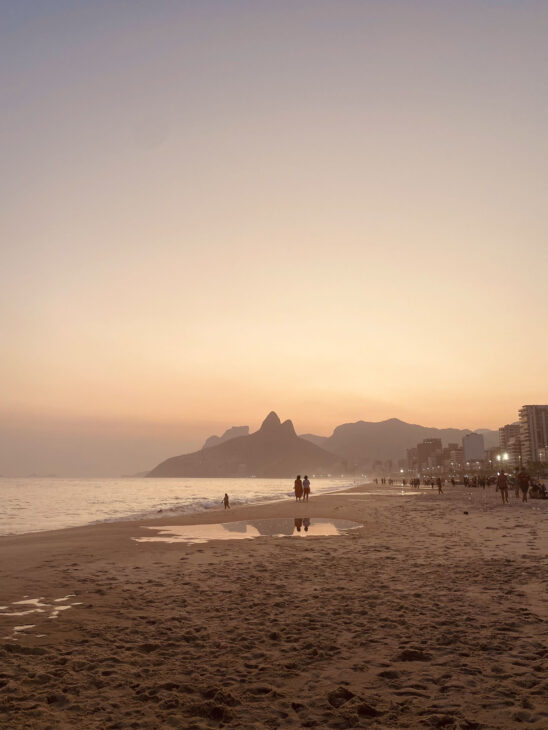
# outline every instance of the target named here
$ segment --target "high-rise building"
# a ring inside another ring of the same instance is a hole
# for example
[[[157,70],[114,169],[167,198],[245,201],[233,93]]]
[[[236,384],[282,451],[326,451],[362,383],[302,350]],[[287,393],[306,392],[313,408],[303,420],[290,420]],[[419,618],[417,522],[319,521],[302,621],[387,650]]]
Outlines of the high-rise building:
[[[513,440],[520,438],[520,423],[511,423],[499,428],[499,445],[501,450],[507,449]]]
[[[474,462],[483,461],[485,457],[485,453],[484,438],[482,434],[474,433],[468,433],[463,438],[463,445],[465,462]]]
[[[416,471],[418,468],[418,454],[416,446],[415,448],[407,449],[407,466],[408,470],[412,471]]]
[[[445,447],[443,448],[442,459],[443,467],[450,472],[462,467],[464,463],[464,452],[462,447],[457,443],[450,443]]]
[[[501,458],[504,454],[508,454],[506,460],[511,467],[520,467],[522,462],[521,439],[521,428],[519,423],[512,423],[499,428],[499,445]]]
[[[417,444],[417,457],[418,467],[421,468],[427,466],[431,467],[440,465],[442,450],[442,444],[441,439],[424,439],[422,443]]]
[[[548,446],[548,405],[525,405],[519,410],[521,450],[523,462],[526,467],[529,462],[541,461],[541,456],[545,454],[545,451]]]

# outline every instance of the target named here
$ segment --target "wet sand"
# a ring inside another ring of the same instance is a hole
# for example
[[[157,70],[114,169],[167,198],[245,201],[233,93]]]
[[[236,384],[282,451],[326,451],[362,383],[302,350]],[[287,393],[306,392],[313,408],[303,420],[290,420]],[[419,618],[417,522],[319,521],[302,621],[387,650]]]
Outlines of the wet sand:
[[[117,523],[0,539],[0,670],[0,727],[17,728],[321,728],[548,728],[548,683],[547,502],[535,500],[524,506],[510,495],[511,505],[502,507],[493,487],[485,491],[456,488],[440,496],[427,489],[422,496],[367,496],[370,486],[310,499],[308,506],[289,501],[154,521]],[[191,544],[134,541],[152,533],[142,527],[274,518],[319,517],[358,521],[364,526],[338,537],[270,537]],[[39,598],[39,611],[13,617],[34,607],[13,602]],[[14,633],[14,626],[33,626]]]

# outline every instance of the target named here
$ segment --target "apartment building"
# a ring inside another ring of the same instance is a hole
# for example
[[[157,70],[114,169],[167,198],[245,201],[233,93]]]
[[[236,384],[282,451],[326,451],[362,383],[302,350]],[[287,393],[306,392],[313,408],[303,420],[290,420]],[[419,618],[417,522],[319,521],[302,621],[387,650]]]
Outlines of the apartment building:
[[[546,455],[546,450],[548,447],[548,405],[525,405],[519,410],[520,435],[522,459],[525,466],[530,462],[541,461],[541,457]]]

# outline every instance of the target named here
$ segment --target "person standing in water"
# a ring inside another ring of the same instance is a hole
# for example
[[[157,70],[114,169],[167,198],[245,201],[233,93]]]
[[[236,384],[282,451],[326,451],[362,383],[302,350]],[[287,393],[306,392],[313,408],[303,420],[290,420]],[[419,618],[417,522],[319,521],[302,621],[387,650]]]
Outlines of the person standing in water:
[[[223,499],[223,502],[225,511],[226,509],[230,509],[229,498],[228,494],[226,492]]]
[[[296,501],[300,502],[303,494],[303,485],[299,474],[297,476],[296,480],[295,478],[294,487]]]
[[[303,501],[307,501],[308,503],[310,492],[310,482],[307,475],[305,475],[303,482]]]

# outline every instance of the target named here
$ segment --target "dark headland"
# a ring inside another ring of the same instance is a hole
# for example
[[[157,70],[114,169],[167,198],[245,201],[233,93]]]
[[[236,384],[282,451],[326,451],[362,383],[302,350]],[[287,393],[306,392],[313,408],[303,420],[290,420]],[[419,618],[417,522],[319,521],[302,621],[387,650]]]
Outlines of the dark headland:
[[[193,453],[169,458],[155,467],[147,476],[152,477],[252,477],[287,478],[306,471],[312,474],[334,474],[346,471],[346,460],[298,436],[291,421],[287,420],[282,423],[276,413],[272,411],[263,422],[259,430],[249,435],[243,435]]]

